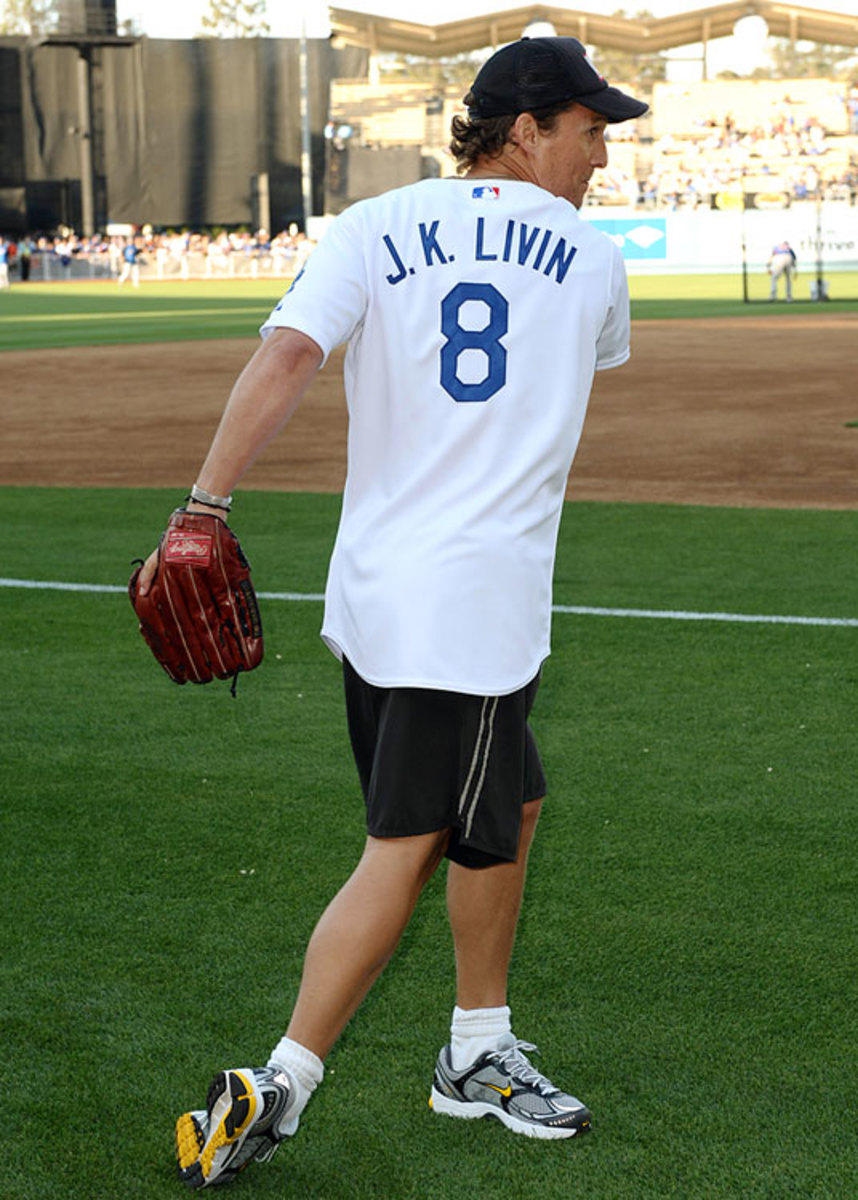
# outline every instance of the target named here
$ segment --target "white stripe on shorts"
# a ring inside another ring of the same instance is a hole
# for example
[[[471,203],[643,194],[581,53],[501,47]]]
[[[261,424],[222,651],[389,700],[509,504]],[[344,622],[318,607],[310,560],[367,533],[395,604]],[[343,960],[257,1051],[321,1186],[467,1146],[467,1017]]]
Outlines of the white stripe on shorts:
[[[468,800],[468,792],[476,776],[473,793],[465,815],[464,837],[469,837],[484,783],[493,739],[493,726],[499,697],[483,697],[478,735],[468,775],[459,800],[458,812],[461,820]]]

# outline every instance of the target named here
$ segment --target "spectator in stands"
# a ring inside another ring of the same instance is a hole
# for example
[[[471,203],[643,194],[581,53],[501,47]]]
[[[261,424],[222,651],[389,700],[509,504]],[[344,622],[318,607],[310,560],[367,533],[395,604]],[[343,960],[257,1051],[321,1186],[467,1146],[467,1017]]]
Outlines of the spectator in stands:
[[[858,84],[854,84],[850,89],[849,96],[847,102],[847,110],[849,118],[849,129],[852,136],[858,135]]]
[[[107,246],[107,251],[109,267],[109,273],[112,277],[116,277],[120,274],[122,259],[122,252],[124,241],[125,240],[117,236],[112,236]]]
[[[31,264],[34,245],[32,240],[27,233],[20,241],[18,255],[20,275],[22,283],[28,281],[30,277]]]
[[[182,279],[186,280],[190,278],[190,258],[191,236],[189,230],[183,230],[181,234],[174,235],[170,240],[171,257],[179,264],[179,272]]]
[[[152,240],[152,245],[156,266],[156,273],[158,278],[162,279],[166,276],[170,254],[169,246],[166,239],[160,236]]]
[[[271,254],[275,276],[286,276],[292,273],[292,265],[294,257],[294,246],[291,234],[282,230],[273,240],[271,244]]]
[[[76,246],[74,237],[71,235],[55,241],[53,247],[55,256],[59,259],[63,276],[66,280],[71,278],[71,270],[72,256],[75,252]]]
[[[271,247],[270,235],[266,229],[261,228],[256,231],[255,238],[255,251],[251,267],[252,277],[257,278],[260,268],[269,269],[271,265],[270,245]]]
[[[820,177],[816,169],[812,166],[808,166],[802,173],[802,180],[806,189],[806,196],[811,197],[816,196],[819,189]]]
[[[792,300],[792,280],[793,274],[797,273],[797,256],[788,241],[784,240],[773,247],[768,263],[768,268],[770,276],[770,290],[769,301],[773,302],[777,297],[778,281],[783,275],[785,282],[786,299],[789,304]]]
[[[309,257],[313,250],[314,244],[303,231],[296,231],[293,240],[294,249],[293,262],[293,268],[296,274],[303,270]]]

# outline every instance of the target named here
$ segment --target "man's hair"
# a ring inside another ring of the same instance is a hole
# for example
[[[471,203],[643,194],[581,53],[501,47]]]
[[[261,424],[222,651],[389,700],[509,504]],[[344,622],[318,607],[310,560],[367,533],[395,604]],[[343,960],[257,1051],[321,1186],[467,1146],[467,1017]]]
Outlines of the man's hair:
[[[454,116],[451,125],[452,139],[448,148],[456,163],[457,172],[463,174],[473,167],[480,158],[497,158],[509,140],[509,133],[519,114],[508,114],[502,116],[482,118]],[[547,107],[530,111],[543,133],[549,133],[555,127],[557,115],[574,106],[575,101],[566,100]],[[470,91],[464,98],[464,106],[468,107],[475,101]]]

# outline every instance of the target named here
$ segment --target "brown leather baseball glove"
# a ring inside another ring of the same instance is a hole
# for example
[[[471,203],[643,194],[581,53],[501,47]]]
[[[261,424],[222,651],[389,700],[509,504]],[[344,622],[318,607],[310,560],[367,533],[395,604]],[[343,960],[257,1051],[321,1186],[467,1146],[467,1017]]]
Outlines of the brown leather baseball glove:
[[[175,683],[208,683],[214,678],[233,678],[233,696],[239,672],[255,669],[264,657],[261,619],[247,561],[236,536],[220,517],[175,509],[159,544],[157,570],[146,596],[137,594],[137,582],[143,563],[136,567],[129,581],[129,596],[140,623],[140,631],[160,664]]]

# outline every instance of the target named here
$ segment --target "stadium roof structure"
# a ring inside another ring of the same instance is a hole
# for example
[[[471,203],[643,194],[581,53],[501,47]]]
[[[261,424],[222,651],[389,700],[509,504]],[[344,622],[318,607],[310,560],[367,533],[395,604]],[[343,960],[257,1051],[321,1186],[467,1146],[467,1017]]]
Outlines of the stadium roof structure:
[[[421,24],[394,18],[330,7],[332,36],[369,50],[372,54],[401,53],[437,59],[505,44],[520,37],[523,29],[533,22],[550,22],[560,36],[573,36],[590,45],[632,53],[655,52],[698,43],[732,35],[735,22],[752,15],[765,19],[770,36],[847,46],[858,46],[858,16],[807,8],[774,0],[730,0],[726,2],[666,17],[643,19],[603,15],[581,10],[542,5],[531,5],[434,25]]]

